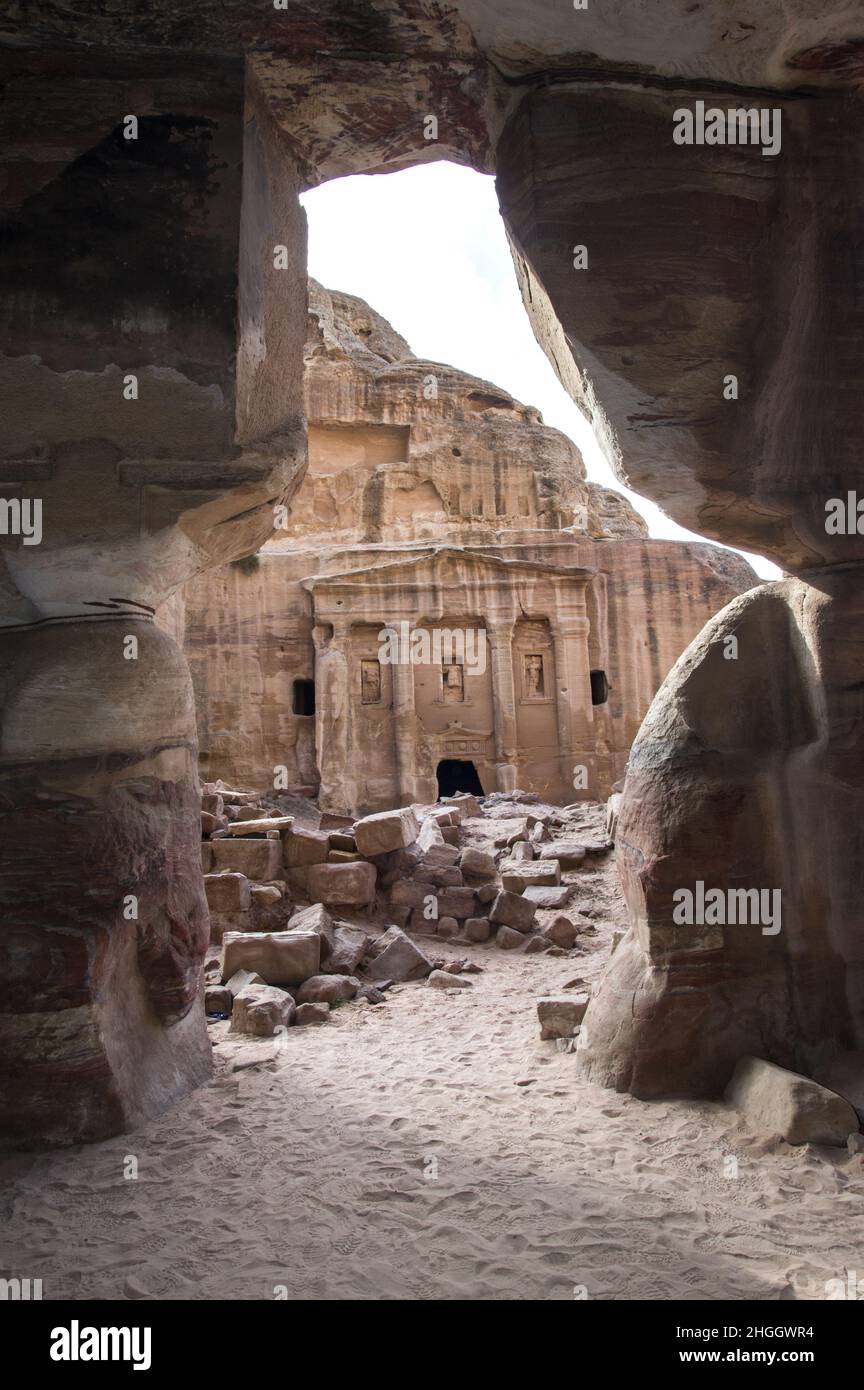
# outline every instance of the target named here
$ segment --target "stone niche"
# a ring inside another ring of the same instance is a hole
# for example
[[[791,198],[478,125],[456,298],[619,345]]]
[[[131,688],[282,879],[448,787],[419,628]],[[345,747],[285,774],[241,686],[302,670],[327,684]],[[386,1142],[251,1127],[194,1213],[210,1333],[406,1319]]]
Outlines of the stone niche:
[[[756,581],[745,561],[716,547],[649,540],[644,523],[622,495],[588,482],[574,443],[504,391],[449,367],[417,360],[393,328],[363,301],[310,283],[304,393],[309,424],[309,468],[285,525],[264,545],[250,574],[229,565],[191,582],[183,593],[185,645],[195,683],[203,773],[265,790],[276,766],[287,766],[292,786],[319,789],[322,808],[354,814],[436,797],[446,781],[488,792],[520,786],[559,802],[606,795],[623,772],[628,751],[654,693],[690,639],[722,605]],[[314,715],[298,712],[293,693],[296,680],[314,681]]]

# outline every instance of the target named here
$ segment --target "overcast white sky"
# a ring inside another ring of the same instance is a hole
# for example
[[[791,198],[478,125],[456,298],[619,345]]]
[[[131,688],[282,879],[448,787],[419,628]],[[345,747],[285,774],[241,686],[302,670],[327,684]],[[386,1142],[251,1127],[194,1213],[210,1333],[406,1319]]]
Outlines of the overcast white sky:
[[[534,337],[520,298],[492,178],[444,161],[385,175],[352,177],[330,181],[302,197],[309,225],[309,274],[326,286],[360,296],[389,321],[421,358],[450,364],[503,387],[521,402],[540,408],[545,422],[572,437],[582,452],[589,478],[624,493],[648,521],[652,537],[701,540],[665,516],[652,502],[622,487],[603,458],[588,423],[567,395]],[[747,554],[755,570],[766,578],[779,578],[779,569],[764,558]]]

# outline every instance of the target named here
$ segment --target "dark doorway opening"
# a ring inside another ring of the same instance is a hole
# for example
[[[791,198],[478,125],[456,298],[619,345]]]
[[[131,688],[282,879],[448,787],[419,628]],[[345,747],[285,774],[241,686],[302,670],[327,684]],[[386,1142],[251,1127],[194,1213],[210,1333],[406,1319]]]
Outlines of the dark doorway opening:
[[[315,715],[315,690],[314,681],[306,679],[294,679],[293,686],[292,708],[294,715],[309,716]]]
[[[605,671],[601,670],[592,670],[590,674],[592,705],[600,705],[606,703],[608,698],[608,682]]]
[[[452,796],[459,792],[471,793],[481,797],[485,795],[473,761],[453,759],[444,759],[439,762],[437,769],[438,793],[440,798]]]

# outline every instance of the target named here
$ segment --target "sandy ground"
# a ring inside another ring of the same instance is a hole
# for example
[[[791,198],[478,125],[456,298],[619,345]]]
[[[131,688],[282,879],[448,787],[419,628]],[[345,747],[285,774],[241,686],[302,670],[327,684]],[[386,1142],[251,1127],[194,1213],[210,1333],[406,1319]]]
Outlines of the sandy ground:
[[[46,1155],[16,1156],[0,1164],[0,1273],[43,1279],[43,1298],[292,1299],[824,1299],[826,1282],[854,1269],[864,1278],[864,1160],[837,1149],[792,1148],[781,1142],[757,1140],[721,1104],[641,1102],[593,1087],[578,1078],[575,1057],[539,1040],[535,999],[578,977],[592,982],[600,973],[622,911],[612,858],[579,872],[580,903],[594,914],[598,934],[565,958],[433,942],[430,953],[451,958],[469,955],[483,967],[470,990],[442,993],[418,983],[396,986],[384,1005],[343,1005],[324,1028],[292,1028],[282,1042],[229,1038],[227,1022],[211,1026],[216,1064],[212,1082],[147,1130],[89,1147]]]

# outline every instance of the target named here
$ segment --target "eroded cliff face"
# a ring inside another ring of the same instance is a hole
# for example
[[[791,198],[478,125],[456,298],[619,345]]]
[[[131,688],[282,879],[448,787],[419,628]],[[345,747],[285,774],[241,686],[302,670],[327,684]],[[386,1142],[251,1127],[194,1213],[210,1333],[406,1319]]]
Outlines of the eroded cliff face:
[[[744,560],[714,547],[650,541],[645,524],[622,495],[588,482],[576,445],[499,388],[439,363],[419,361],[390,325],[361,300],[310,283],[305,388],[309,444],[309,472],[283,525],[250,565],[213,570],[183,591],[184,643],[195,685],[205,775],[265,790],[282,769],[290,787],[320,792],[322,806],[332,811],[367,812],[437,795],[436,771],[443,757],[470,760],[487,792],[516,785],[562,801],[605,796],[623,772],[626,755],[654,693],[679,654],[714,611],[757,580]],[[386,632],[408,629],[480,632],[491,657],[476,673],[462,660],[463,691],[444,688],[441,664],[399,674],[380,661]],[[316,713],[298,707],[297,680],[315,684]]]
[[[808,911],[775,938],[765,1009],[779,1020],[765,1048],[799,1047],[814,1013],[780,983],[792,959],[823,1002],[827,1046],[862,1043],[850,903],[860,895],[862,685],[856,668],[860,614],[854,595],[862,556],[855,504],[843,529],[825,528],[825,504],[856,490],[861,412],[861,25],[854,1],[766,0],[750,3],[621,0],[579,11],[550,0],[291,4],[150,0],[130,7],[60,0],[49,6],[7,7],[0,22],[5,347],[0,382],[7,426],[2,453],[3,837],[18,849],[2,866],[3,972],[18,983],[3,1001],[5,1127],[21,1137],[92,1138],[166,1103],[198,1078],[205,1029],[185,1008],[200,956],[190,825],[195,773],[188,686],[178,650],[152,636],[152,612],[193,576],[262,545],[306,466],[301,376],[306,306],[304,227],[296,192],[322,179],[445,157],[495,171],[529,312],[563,382],[588,412],[620,474],[702,534],[774,555],[795,583],[751,598],[762,616],[723,671],[728,704],[745,708],[759,689],[778,716],[764,736],[780,791],[763,801],[766,847],[746,872],[798,903],[824,901],[824,938]],[[630,780],[621,817],[649,898],[655,860],[685,884],[705,868],[687,824],[700,805],[678,795],[685,748],[709,806],[727,796],[727,743],[746,761],[753,737],[745,726],[716,732],[712,681],[695,681],[688,715],[706,732],[695,748],[679,723],[651,754],[652,796]],[[626,948],[636,972],[597,1001],[593,1074],[626,1085],[640,1070],[639,1000],[658,992],[657,1027],[669,1019],[664,1079],[671,1090],[719,1083],[697,1077],[667,988],[701,945],[682,930],[678,956],[658,966],[646,941]],[[697,104],[782,113],[782,150],[674,143],[674,112]],[[20,841],[20,826],[37,825],[58,845],[127,844],[103,898],[70,860],[62,904]],[[528,517],[536,557],[578,505],[614,532],[589,486],[562,482],[563,453],[527,418],[549,487]],[[756,966],[726,938],[697,960],[709,994],[735,959],[729,998],[746,996]],[[409,521],[398,510],[414,486],[373,491],[350,535]],[[452,499],[441,463],[432,461],[419,522],[430,545]],[[483,521],[460,502],[460,542],[523,505],[503,478]],[[80,1060],[91,1096],[73,1112],[51,1098],[51,1081]],[[809,816],[832,853],[771,859],[766,843],[800,844]],[[163,812],[173,824],[170,858],[195,900],[177,913],[161,849]],[[117,898],[141,876],[154,887],[132,935]],[[712,1015],[712,1046],[728,1059],[737,1025],[734,1005]],[[63,693],[89,683],[104,717],[97,730]],[[730,836],[712,863],[718,882],[740,873]],[[21,534],[21,506],[42,503],[41,540]],[[833,994],[820,982],[825,938],[837,961]],[[144,1067],[118,1062],[126,1022]],[[416,382],[417,364],[390,359],[378,371]],[[495,749],[495,767],[512,768],[512,726]],[[801,725],[791,691],[806,688],[814,716]],[[659,720],[677,702],[677,676],[658,695]],[[515,408],[487,401],[479,412],[507,425]],[[45,960],[55,961],[59,994],[43,993]],[[588,272],[573,269],[574,245],[587,248]],[[125,661],[144,661],[132,695]],[[651,907],[649,932],[669,926]]]

